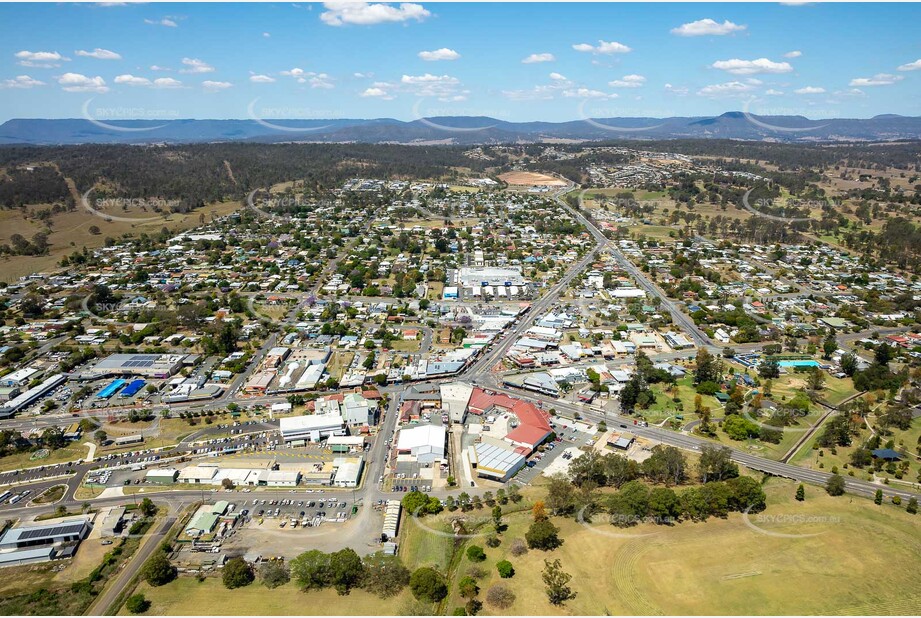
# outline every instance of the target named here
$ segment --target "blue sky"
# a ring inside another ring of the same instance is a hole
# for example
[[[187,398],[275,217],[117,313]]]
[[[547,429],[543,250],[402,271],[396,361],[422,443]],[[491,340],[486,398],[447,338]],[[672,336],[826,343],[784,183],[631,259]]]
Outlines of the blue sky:
[[[485,115],[511,121],[572,120],[586,117],[711,115],[742,108],[757,114],[799,114],[811,117],[866,117],[886,113],[921,116],[921,6],[894,4],[456,4],[423,2],[396,4],[363,3],[169,4],[0,4],[0,118],[78,118],[88,113],[101,118],[397,118],[405,120],[438,115]]]

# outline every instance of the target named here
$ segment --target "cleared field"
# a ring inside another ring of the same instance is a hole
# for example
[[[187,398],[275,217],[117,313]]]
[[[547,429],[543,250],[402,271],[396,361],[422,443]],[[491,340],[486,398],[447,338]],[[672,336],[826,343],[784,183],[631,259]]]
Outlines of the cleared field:
[[[47,457],[41,458],[31,458],[37,453],[31,452],[9,455],[0,459],[0,471],[39,467],[60,463],[73,461],[84,458],[88,455],[88,447],[78,444],[72,443],[64,448],[51,451]]]
[[[91,249],[102,247],[107,237],[117,238],[128,233],[137,236],[144,232],[155,233],[165,227],[174,233],[201,225],[202,216],[206,222],[213,216],[223,216],[241,208],[241,202],[221,202],[184,214],[172,214],[167,217],[158,217],[153,220],[133,222],[129,221],[107,220],[82,208],[50,217],[51,229],[48,235],[49,254],[41,256],[13,256],[0,259],[0,281],[13,282],[23,275],[54,269],[62,257],[84,247]],[[0,215],[0,243],[8,243],[12,234],[18,233],[29,239],[44,227],[32,221],[26,221],[19,210],[1,210]],[[113,211],[113,215],[130,217],[135,215]],[[93,226],[99,227],[99,234],[91,234],[89,230]],[[151,213],[140,213],[138,219],[149,217]]]
[[[557,187],[566,186],[565,182],[556,177],[534,172],[516,171],[512,171],[499,176],[499,178],[508,184],[514,186],[552,186]]]
[[[232,590],[225,588],[219,578],[212,577],[200,582],[191,577],[181,577],[166,585],[154,588],[143,582],[137,589],[151,601],[151,607],[145,615],[249,615],[256,616],[291,615],[399,615],[410,598],[408,591],[389,599],[384,599],[360,590],[352,591],[348,596],[340,596],[332,589],[319,591],[303,592],[292,583],[270,590],[257,582],[245,587]],[[119,610],[119,615],[130,615],[124,607]]]
[[[521,538],[530,522],[527,514],[513,515],[499,549],[486,548],[487,560],[480,565],[491,573],[479,583],[482,600],[491,585],[503,581],[518,597],[511,608],[499,610],[485,603],[483,613],[497,615],[609,615],[658,614],[686,615],[855,614],[912,614],[921,597],[913,574],[921,563],[921,542],[917,534],[918,519],[893,506],[876,507],[867,499],[831,498],[818,488],[807,488],[806,502],[793,501],[796,484],[772,480],[766,488],[769,508],[762,514],[748,516],[749,526],[740,514],[701,523],[681,523],[669,528],[646,523],[626,530],[603,523],[581,525],[571,519],[553,521],[562,528],[563,546],[553,552],[531,551],[517,558],[507,554],[511,538]],[[548,604],[541,578],[544,559],[560,558],[564,570],[573,576],[570,586],[579,595],[560,609]],[[510,579],[500,581],[494,565],[503,558],[511,561],[517,573]],[[470,564],[464,556],[456,572],[455,581],[462,578]],[[454,587],[448,608],[462,605]],[[769,535],[763,532],[814,536],[792,538]]]

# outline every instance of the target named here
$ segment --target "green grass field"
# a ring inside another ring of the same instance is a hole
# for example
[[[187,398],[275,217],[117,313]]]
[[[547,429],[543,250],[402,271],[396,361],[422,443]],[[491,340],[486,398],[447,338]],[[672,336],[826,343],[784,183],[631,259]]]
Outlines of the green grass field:
[[[257,616],[290,615],[399,615],[410,597],[408,590],[390,599],[384,599],[360,590],[353,591],[347,596],[340,596],[332,589],[319,591],[301,592],[293,582],[272,590],[265,587],[258,581],[246,587],[230,590],[224,587],[219,577],[211,577],[200,583],[194,577],[181,577],[166,585],[154,588],[143,582],[136,591],[142,593],[151,601],[151,607],[144,615],[248,615]],[[131,615],[123,606],[118,615]]]
[[[792,500],[796,484],[773,479],[766,488],[769,507],[763,514],[747,516],[750,524],[765,531],[786,534],[816,534],[810,537],[788,538],[764,534],[747,525],[740,514],[701,523],[681,523],[668,528],[647,523],[624,531],[601,522],[583,526],[571,519],[553,519],[562,529],[563,546],[553,552],[531,551],[517,558],[507,555],[510,539],[521,538],[530,522],[527,514],[514,515],[498,549],[486,548],[487,560],[481,564],[491,574],[479,583],[483,600],[490,585],[503,581],[518,597],[512,608],[500,610],[485,604],[483,614],[530,615],[673,614],[677,615],[862,614],[911,614],[921,598],[914,573],[921,564],[921,540],[917,534],[919,519],[892,505],[874,506],[870,500],[849,497],[831,498],[818,488],[809,487],[803,504]],[[570,585],[579,595],[560,609],[548,604],[541,579],[544,558],[560,558],[564,570],[573,575]],[[500,559],[510,559],[517,572],[512,579],[500,580],[494,566]],[[455,574],[455,581],[463,577],[470,564],[464,556]],[[454,588],[447,609],[462,604]],[[612,532],[623,536],[607,536],[598,532]]]

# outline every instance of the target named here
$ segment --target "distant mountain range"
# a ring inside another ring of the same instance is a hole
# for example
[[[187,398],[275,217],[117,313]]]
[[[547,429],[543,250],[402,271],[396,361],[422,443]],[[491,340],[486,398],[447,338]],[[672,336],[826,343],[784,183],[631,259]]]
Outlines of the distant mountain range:
[[[563,122],[511,122],[485,117],[440,117],[403,121],[386,118],[369,120],[353,119],[307,120],[124,120],[103,122],[85,119],[12,119],[0,125],[0,144],[54,145],[95,143],[108,144],[192,143],[234,141],[265,143],[286,142],[344,142],[422,144],[441,143],[462,145],[545,142],[558,140],[591,141],[603,140],[709,138],[793,142],[882,141],[921,139],[921,118],[886,114],[867,119],[811,119],[801,116],[762,116],[738,112],[729,112],[713,117],[627,118],[588,119]]]

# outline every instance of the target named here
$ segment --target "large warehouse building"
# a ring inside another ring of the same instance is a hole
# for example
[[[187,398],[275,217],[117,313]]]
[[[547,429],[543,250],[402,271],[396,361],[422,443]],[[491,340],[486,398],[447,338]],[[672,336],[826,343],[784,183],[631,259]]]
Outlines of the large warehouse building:
[[[80,374],[80,380],[91,380],[109,376],[130,375],[144,376],[149,378],[160,379],[168,378],[179,371],[187,355],[181,354],[113,354],[99,361],[91,368]]]
[[[340,436],[345,435],[344,420],[341,414],[318,414],[280,418],[280,430],[283,438],[286,443],[303,441],[316,443],[331,436]]]
[[[412,455],[419,463],[430,463],[444,458],[446,453],[446,430],[444,426],[436,425],[421,425],[414,427],[401,429],[398,437],[397,448],[399,455]]]

